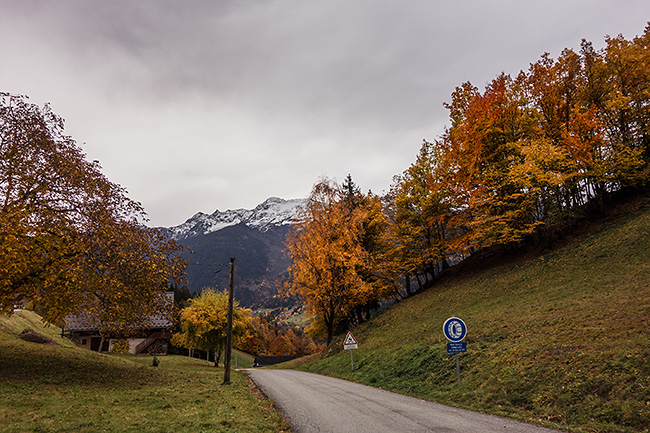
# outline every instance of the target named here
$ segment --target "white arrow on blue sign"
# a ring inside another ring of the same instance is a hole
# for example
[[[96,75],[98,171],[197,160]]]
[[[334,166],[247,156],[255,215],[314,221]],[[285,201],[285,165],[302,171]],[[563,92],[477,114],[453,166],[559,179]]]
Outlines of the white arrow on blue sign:
[[[461,319],[454,317],[447,319],[444,323],[443,328],[443,332],[446,338],[453,343],[459,342],[463,340],[467,333],[467,328],[465,324]]]

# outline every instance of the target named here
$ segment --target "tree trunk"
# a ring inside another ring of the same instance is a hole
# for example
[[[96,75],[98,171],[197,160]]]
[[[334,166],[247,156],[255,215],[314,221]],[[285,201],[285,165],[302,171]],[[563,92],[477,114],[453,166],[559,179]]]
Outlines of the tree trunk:
[[[327,329],[327,346],[329,346],[333,338],[334,316],[334,305],[332,300],[330,298],[329,303],[329,311],[325,311],[324,318]]]
[[[371,311],[372,309],[370,305],[366,305],[365,310],[366,315],[365,316],[365,321],[366,321],[370,320],[371,316]]]
[[[327,338],[327,346],[329,346],[332,341],[333,337],[333,325],[332,323],[328,323],[327,326],[328,331]]]
[[[364,319],[362,313],[362,308],[363,307],[359,306],[355,308],[356,312],[357,320],[358,324],[360,324],[364,322]]]
[[[333,317],[328,317],[331,316],[326,314],[325,317],[325,322],[327,329],[327,346],[329,346],[333,338],[333,331],[334,321]]]
[[[423,282],[420,279],[419,273],[418,275],[416,272],[415,276],[418,284],[418,290],[422,290],[423,286]]]
[[[221,356],[223,352],[223,347],[221,347],[214,351],[215,357],[215,366],[218,367],[218,364],[221,358]]]

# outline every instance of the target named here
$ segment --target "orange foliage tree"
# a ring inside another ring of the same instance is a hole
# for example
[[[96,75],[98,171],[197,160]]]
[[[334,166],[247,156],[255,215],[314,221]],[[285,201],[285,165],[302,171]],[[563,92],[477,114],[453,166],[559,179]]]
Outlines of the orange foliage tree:
[[[448,267],[449,234],[447,230],[453,204],[451,195],[444,188],[439,167],[440,157],[438,145],[424,141],[415,162],[401,175],[395,177],[389,193],[385,198],[385,211],[391,223],[385,228],[392,247],[392,256],[394,269],[404,276],[406,295],[411,295],[411,278],[415,278],[421,287],[432,278]]]
[[[502,74],[490,83],[482,95],[468,83],[456,89],[449,107],[452,123],[440,142],[442,149],[443,182],[447,183],[446,190],[459,201],[454,210],[451,248],[462,251],[521,241],[534,230],[540,222],[534,218],[535,194],[524,178],[518,177],[516,167],[523,163],[522,146],[529,145],[536,139],[536,114],[526,103],[520,82]]]
[[[279,356],[290,355],[302,356],[314,353],[316,346],[312,340],[305,335],[304,331],[298,328],[293,328],[269,321],[267,317],[256,317],[251,319],[246,329],[239,338],[236,343],[236,348],[248,353],[256,355],[275,355]]]
[[[598,51],[584,40],[579,53],[566,49],[556,60],[546,54],[514,78],[502,73],[481,91],[469,82],[456,87],[447,105],[451,124],[440,139],[432,143],[425,142],[412,166],[396,179],[385,199],[395,266],[406,278],[408,294],[409,275],[428,277],[444,266],[448,258],[470,253],[495,245],[516,245],[547,227],[549,233],[580,208],[594,201],[603,206],[611,193],[625,188],[646,187],[650,160],[650,23],[642,35],[628,41],[621,36],[606,39],[606,47]]]
[[[64,134],[62,119],[51,112],[48,106],[41,108],[27,102],[26,98],[0,93],[0,312],[11,313],[14,303],[31,301],[37,304],[46,321],[60,324],[65,316],[82,308],[101,321],[119,327],[139,325],[160,312],[162,295],[169,283],[181,279],[184,263],[176,254],[179,248],[156,231],[144,227],[145,214],[140,204],[128,198],[124,189],[108,180],[102,173],[98,162],[89,162],[74,140]]]
[[[335,327],[350,318],[357,317],[356,310],[371,305],[393,291],[394,287],[382,236],[384,232],[383,224],[387,223],[378,198],[358,195],[353,188],[344,189],[328,179],[323,179],[315,185],[299,220],[293,227],[287,239],[287,251],[291,258],[290,277],[286,288],[288,292],[298,294],[307,305],[307,313],[314,318],[310,330],[314,333],[323,332],[327,338],[327,345],[331,342]]]

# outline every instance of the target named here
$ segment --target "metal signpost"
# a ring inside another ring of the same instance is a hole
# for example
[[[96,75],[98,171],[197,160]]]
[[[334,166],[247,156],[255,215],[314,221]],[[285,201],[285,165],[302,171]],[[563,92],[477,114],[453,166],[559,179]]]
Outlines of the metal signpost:
[[[344,350],[350,350],[351,363],[351,367],[352,371],[354,370],[352,349],[358,349],[358,344],[351,332],[348,332],[344,341]]]
[[[464,322],[460,319],[452,316],[452,317],[446,320],[443,325],[443,332],[446,338],[451,342],[447,344],[447,353],[456,353],[456,366],[458,383],[461,384],[460,374],[459,353],[463,353],[467,351],[466,342],[462,342],[467,333],[467,328]]]

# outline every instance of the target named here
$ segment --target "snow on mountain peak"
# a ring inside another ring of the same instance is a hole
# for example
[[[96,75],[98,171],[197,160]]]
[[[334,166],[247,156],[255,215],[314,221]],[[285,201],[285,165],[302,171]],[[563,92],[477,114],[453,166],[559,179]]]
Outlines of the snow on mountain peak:
[[[255,228],[263,232],[274,226],[291,224],[305,200],[301,199],[286,200],[278,197],[271,197],[251,210],[243,209],[227,210],[222,212],[217,209],[210,215],[199,212],[182,224],[169,228],[172,238],[177,240],[184,239],[199,235],[203,235],[220,230],[226,227],[244,223],[249,227]]]

